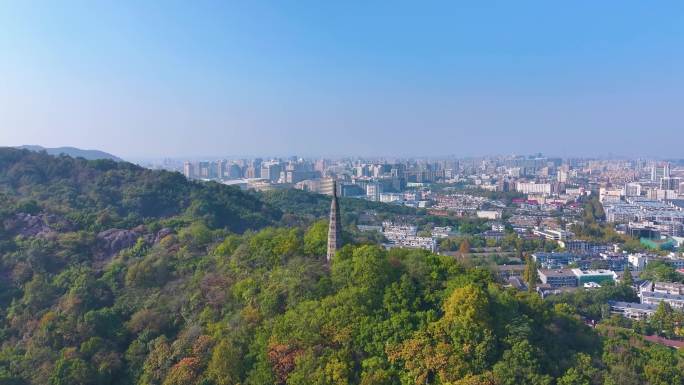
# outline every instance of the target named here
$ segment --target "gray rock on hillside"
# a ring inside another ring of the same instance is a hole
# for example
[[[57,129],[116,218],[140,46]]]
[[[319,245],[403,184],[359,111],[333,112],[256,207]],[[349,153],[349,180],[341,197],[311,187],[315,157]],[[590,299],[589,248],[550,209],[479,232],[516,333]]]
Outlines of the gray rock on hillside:
[[[54,215],[46,214],[33,215],[28,213],[17,213],[14,217],[7,219],[2,223],[5,229],[20,236],[27,237],[36,237],[49,238],[55,235],[60,231],[69,231],[72,227],[70,223],[64,219]]]
[[[117,229],[108,229],[97,234],[97,240],[101,251],[108,256],[112,256],[122,250],[134,246],[141,234],[133,230]]]

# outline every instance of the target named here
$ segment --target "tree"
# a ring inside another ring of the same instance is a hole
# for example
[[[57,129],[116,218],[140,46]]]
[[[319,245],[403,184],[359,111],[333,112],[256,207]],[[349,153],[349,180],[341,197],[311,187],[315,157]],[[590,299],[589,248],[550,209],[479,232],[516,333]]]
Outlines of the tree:
[[[607,368],[604,372],[604,385],[643,385],[645,382],[642,374],[643,362],[643,356],[640,350],[632,346],[630,342],[631,333],[619,332],[617,335],[607,338],[604,344],[602,359]]]
[[[536,358],[538,354],[532,345],[527,341],[521,341],[515,343],[510,350],[505,351],[501,361],[494,365],[493,369],[493,373],[500,385],[518,385],[522,384],[531,385],[551,385],[551,377],[540,373],[540,366]]]
[[[622,284],[628,287],[632,287],[634,283],[633,278],[631,272],[630,265],[631,264],[627,263],[625,265],[624,272],[622,280]]]
[[[185,357],[171,368],[162,385],[195,385],[197,382],[198,372],[200,368],[200,361],[195,357]]]
[[[171,366],[172,356],[171,348],[168,343],[166,337],[162,336],[150,342],[151,350],[147,357],[143,367],[143,371],[139,383],[142,385],[161,385],[163,380]]]
[[[575,365],[567,370],[562,377],[558,379],[557,385],[592,385],[594,378],[599,371],[593,367],[590,355],[580,353],[575,356]]]
[[[459,246],[459,253],[463,255],[466,254],[468,254],[470,251],[470,243],[467,238],[466,238],[462,240]]]
[[[92,384],[96,382],[95,374],[91,367],[86,362],[79,358],[67,358],[65,357],[57,361],[52,375],[50,379],[50,385],[85,385]]]
[[[438,376],[440,383],[455,382],[467,376],[481,373],[490,366],[496,347],[491,317],[489,313],[490,299],[486,291],[476,285],[467,285],[464,287],[455,289],[443,304],[443,317],[427,326],[427,328],[415,332],[412,337],[396,347],[389,350],[388,355],[391,362],[403,362],[406,371],[416,384],[428,383],[432,377]]]
[[[663,335],[669,338],[674,337],[675,333],[675,329],[674,314],[673,310],[669,304],[665,301],[661,301],[658,306],[654,314],[651,316],[650,321],[654,328],[658,334]]]
[[[304,235],[304,251],[307,255],[320,257],[325,256],[327,248],[328,224],[326,220],[320,220],[311,225]]]
[[[672,349],[659,345],[653,345],[647,350],[648,358],[644,366],[644,374],[650,385],[680,385],[684,384],[684,375],[681,370],[677,366],[678,361],[675,353]]]
[[[641,278],[653,280],[657,281],[674,282],[680,278],[676,270],[672,265],[667,263],[663,261],[652,261],[647,263],[644,270],[641,274]]]
[[[208,376],[213,380],[216,385],[232,385],[240,383],[243,370],[243,366],[242,361],[243,353],[239,347],[230,340],[222,340],[219,344],[215,346],[211,356],[211,359],[208,365],[207,372]]]
[[[538,274],[537,267],[535,262],[533,258],[528,254],[525,258],[526,262],[526,266],[523,272],[523,278],[527,284],[529,292],[534,292],[536,288],[536,285],[539,279]]]

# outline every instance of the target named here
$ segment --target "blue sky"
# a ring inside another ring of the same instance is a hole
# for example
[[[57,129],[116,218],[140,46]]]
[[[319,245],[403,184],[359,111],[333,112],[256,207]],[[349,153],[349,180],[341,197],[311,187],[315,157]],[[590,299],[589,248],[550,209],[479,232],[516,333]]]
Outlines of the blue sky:
[[[146,2],[0,1],[0,145],[39,144],[46,146],[69,145],[106,150],[124,157],[297,154],[306,155],[470,155],[544,152],[559,155],[608,155],[683,157],[684,129],[684,1],[486,1],[414,2],[344,1]]]

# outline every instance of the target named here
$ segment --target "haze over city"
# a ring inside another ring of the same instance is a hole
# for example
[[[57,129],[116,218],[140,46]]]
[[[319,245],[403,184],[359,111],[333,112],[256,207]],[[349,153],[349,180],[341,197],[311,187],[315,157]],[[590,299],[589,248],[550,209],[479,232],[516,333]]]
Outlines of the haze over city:
[[[558,156],[623,156],[680,157],[684,117],[684,6],[683,2],[583,1],[564,3],[537,1],[481,3],[447,2],[396,3],[340,2],[174,2],[154,3],[122,2],[3,2],[0,6],[0,52],[0,144],[9,145],[75,146],[107,151],[124,158],[180,157],[241,155],[364,156],[416,156],[522,154],[541,152]]]

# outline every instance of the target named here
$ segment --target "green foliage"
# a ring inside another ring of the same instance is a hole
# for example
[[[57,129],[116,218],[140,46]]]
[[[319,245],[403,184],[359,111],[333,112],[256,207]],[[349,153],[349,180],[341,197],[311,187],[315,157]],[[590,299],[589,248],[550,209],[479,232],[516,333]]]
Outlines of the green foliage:
[[[590,290],[579,290],[572,292],[549,297],[548,302],[555,304],[567,304],[575,311],[583,316],[593,320],[600,320],[603,316],[605,312],[603,310],[609,300],[631,302],[638,302],[638,298],[633,288],[623,285],[611,285],[604,283],[602,287]]]
[[[328,221],[321,220],[312,224],[306,232],[304,236],[304,254],[311,256],[316,256],[321,257],[326,255],[327,251]]]
[[[630,263],[626,263],[628,264],[625,264],[624,273],[621,282],[624,286],[631,287],[634,285],[634,282],[630,267]]]
[[[539,354],[527,341],[521,341],[514,344],[511,348],[503,353],[502,360],[495,364],[492,372],[500,385],[515,385],[519,384],[540,385],[547,385],[551,384],[551,377],[540,373],[540,365],[537,358]]]
[[[599,373],[598,369],[594,368],[591,357],[589,355],[582,353],[578,353],[575,357],[575,364],[567,370],[562,377],[559,378],[557,384],[560,385],[591,385],[597,382],[597,377]]]
[[[646,266],[640,275],[641,278],[656,281],[673,282],[677,282],[682,280],[681,275],[678,274],[673,266],[663,261],[650,261]]]
[[[523,278],[527,285],[529,292],[534,292],[536,288],[537,282],[539,281],[539,277],[537,267],[537,265],[534,260],[529,254],[525,258],[525,262],[526,264],[525,269],[523,272]]]
[[[227,228],[233,231],[242,232],[250,228],[258,228],[270,224],[279,219],[281,213],[252,195],[241,192],[238,188],[212,183],[201,183],[188,181],[179,173],[148,170],[129,163],[104,160],[88,161],[82,158],[76,159],[65,156],[53,157],[46,154],[0,147],[0,192],[11,196],[17,201],[11,211],[37,215],[43,208],[53,214],[64,216],[72,226],[87,230],[101,230],[109,228],[131,228],[151,218],[166,218],[179,215],[201,220],[215,228]]]

